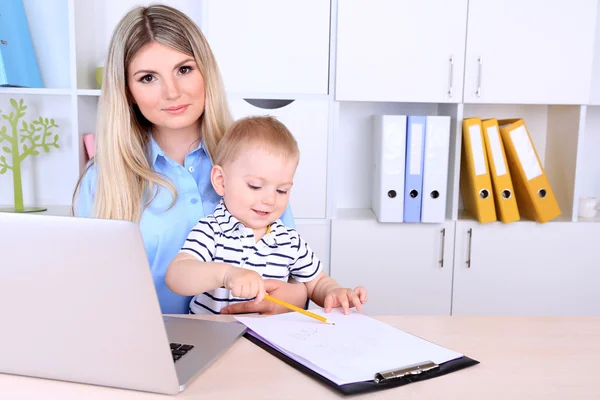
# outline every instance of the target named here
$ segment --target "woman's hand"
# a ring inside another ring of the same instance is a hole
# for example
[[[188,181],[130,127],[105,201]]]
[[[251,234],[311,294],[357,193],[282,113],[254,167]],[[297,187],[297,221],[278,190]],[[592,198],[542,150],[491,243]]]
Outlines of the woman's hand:
[[[301,283],[288,283],[277,280],[264,280],[264,288],[266,293],[299,307],[304,308],[308,297],[306,286]],[[291,311],[286,308],[269,301],[262,301],[259,305],[254,302],[245,302],[229,305],[221,310],[221,314],[257,313],[264,314],[277,314]]]

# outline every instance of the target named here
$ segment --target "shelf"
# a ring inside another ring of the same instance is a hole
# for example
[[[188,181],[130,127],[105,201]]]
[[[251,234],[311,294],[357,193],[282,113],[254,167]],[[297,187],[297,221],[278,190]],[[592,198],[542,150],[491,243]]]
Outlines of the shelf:
[[[33,205],[29,204],[25,204],[26,207],[30,206],[43,207],[48,209],[45,211],[30,213],[30,215],[66,216],[71,216],[71,205],[53,205],[35,204]],[[13,207],[13,204],[0,204],[0,208],[6,208]]]
[[[578,217],[577,222],[586,223],[600,223],[600,213],[594,217],[590,218]]]
[[[368,208],[340,208],[336,210],[333,220],[338,220],[371,221],[377,221],[374,213],[372,209]],[[447,219],[442,223],[409,223],[407,222],[381,223],[381,225],[391,225],[418,226],[431,226],[440,225],[449,222],[453,222]]]
[[[453,184],[453,178],[455,167],[454,141],[456,131],[455,124],[461,106],[452,104],[420,103],[370,102],[338,102],[339,107],[334,136],[334,157],[335,167],[333,167],[335,184],[335,208],[341,209],[350,208],[371,208],[373,148],[373,115],[445,115],[451,117],[449,167],[449,186]],[[446,204],[453,204],[453,191],[449,190]]]
[[[4,87],[0,87],[0,94],[17,95],[70,95],[74,92],[70,89],[50,88],[30,88]]]
[[[376,218],[372,209],[362,208],[341,208],[336,210],[336,213],[333,220],[351,220],[360,221],[369,220],[376,221]],[[464,210],[459,210],[457,222],[471,222],[479,224],[474,217]],[[511,224],[504,224],[499,221],[487,224],[480,224],[481,226],[500,225],[509,226],[515,224],[529,224],[544,225],[530,220],[526,219],[522,219]],[[382,225],[428,226],[434,225],[438,225],[441,223],[382,223]],[[556,219],[547,223],[563,223],[572,222],[569,217],[563,215]],[[593,219],[580,219],[588,222],[600,222],[600,216]],[[452,220],[446,219],[445,223],[453,222]]]
[[[572,222],[570,216],[563,214],[557,218],[544,224],[541,224],[535,221],[530,220],[526,219],[521,216],[521,219],[512,223],[505,224],[500,221],[492,222],[490,223],[480,224],[471,214],[464,210],[459,210],[457,221],[460,222],[471,222],[483,226],[508,226],[528,224],[540,225],[541,226],[548,224],[557,223],[568,223]]]
[[[102,92],[100,89],[78,89],[77,91],[77,95],[82,96],[100,96]]]
[[[362,208],[344,208],[336,210],[336,215],[334,219],[345,220],[375,220],[375,215],[372,209]]]

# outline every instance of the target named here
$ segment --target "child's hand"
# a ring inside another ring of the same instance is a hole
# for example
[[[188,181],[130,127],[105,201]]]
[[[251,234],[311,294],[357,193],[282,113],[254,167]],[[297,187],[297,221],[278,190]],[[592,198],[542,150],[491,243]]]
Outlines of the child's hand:
[[[225,275],[223,281],[223,286],[231,291],[233,296],[243,298],[250,298],[256,296],[254,303],[256,304],[260,303],[264,299],[265,293],[264,282],[262,277],[254,271],[237,267],[232,267]]]
[[[359,286],[353,290],[348,288],[338,288],[331,291],[325,296],[324,307],[326,313],[330,312],[332,308],[342,306],[344,310],[344,314],[348,314],[350,308],[354,306],[359,312],[362,311],[362,306],[367,300],[366,288]]]

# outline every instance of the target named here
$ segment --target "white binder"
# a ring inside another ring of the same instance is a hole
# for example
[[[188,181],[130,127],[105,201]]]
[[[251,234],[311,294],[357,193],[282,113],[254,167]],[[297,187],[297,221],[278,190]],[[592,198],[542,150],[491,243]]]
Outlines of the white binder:
[[[424,162],[423,191],[421,217],[421,222],[430,223],[440,223],[445,221],[447,192],[448,167],[450,134],[450,116],[427,116],[427,120],[426,124],[427,134],[425,141],[425,148],[424,152],[425,158]]]
[[[407,115],[374,115],[373,120],[373,172],[372,207],[378,222],[403,222],[404,204],[404,186]]]

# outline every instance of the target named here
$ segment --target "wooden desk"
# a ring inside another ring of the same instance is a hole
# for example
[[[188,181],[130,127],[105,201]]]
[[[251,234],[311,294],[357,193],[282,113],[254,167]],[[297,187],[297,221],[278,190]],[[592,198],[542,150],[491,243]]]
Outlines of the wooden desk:
[[[479,400],[508,399],[600,399],[600,382],[597,365],[600,358],[600,317],[414,317],[384,316],[376,318],[389,324],[479,360],[482,364],[444,376],[384,391],[350,398],[386,399],[475,399]],[[306,399],[313,400],[344,398],[328,387],[306,376],[243,338],[183,392],[175,397],[186,399]],[[63,400],[126,399],[164,399],[170,396],[0,374],[0,398],[13,400],[50,398]]]

